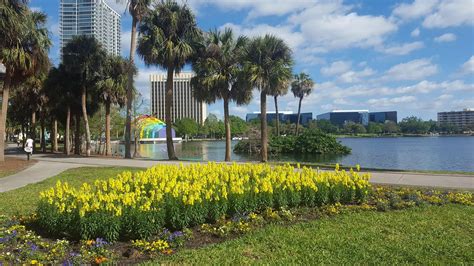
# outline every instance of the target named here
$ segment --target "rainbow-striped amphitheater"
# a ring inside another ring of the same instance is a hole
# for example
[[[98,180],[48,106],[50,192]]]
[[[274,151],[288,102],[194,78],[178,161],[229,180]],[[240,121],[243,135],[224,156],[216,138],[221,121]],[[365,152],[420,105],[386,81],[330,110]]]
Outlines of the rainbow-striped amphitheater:
[[[143,115],[136,118],[135,122],[139,133],[139,141],[161,141],[166,139],[166,124],[158,118],[151,116],[147,115]],[[175,132],[172,128],[172,137],[175,138]]]

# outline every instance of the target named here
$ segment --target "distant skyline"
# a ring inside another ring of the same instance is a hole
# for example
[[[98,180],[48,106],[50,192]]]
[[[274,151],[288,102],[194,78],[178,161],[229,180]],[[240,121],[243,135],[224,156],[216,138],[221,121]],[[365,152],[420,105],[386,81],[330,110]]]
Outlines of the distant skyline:
[[[436,119],[438,111],[461,110],[465,108],[474,108],[474,8],[471,0],[364,1],[254,0],[187,0],[197,16],[198,25],[204,30],[228,27],[233,28],[235,33],[251,37],[268,33],[274,34],[286,40],[293,50],[295,63],[294,72],[304,71],[310,75],[316,83],[313,93],[303,100],[302,112],[313,112],[314,116],[335,109],[367,109],[375,111],[397,110],[399,119],[413,114],[424,119]],[[34,9],[44,11],[48,16],[48,24],[54,43],[49,55],[55,64],[59,63],[59,0],[30,0],[30,6]],[[122,17],[121,49],[123,57],[129,57],[131,18],[125,11],[125,5],[113,0],[106,0]],[[149,103],[150,88],[149,75],[161,73],[162,69],[145,67],[138,55],[136,60],[139,71],[136,81],[136,86]],[[246,106],[231,106],[230,113],[243,117],[248,113],[259,111],[259,98],[256,92],[251,104]],[[281,97],[279,109],[296,111],[298,102],[290,92],[287,96]],[[223,112],[221,101],[209,106],[208,111],[221,117]],[[274,110],[273,104],[269,104],[269,110]]]

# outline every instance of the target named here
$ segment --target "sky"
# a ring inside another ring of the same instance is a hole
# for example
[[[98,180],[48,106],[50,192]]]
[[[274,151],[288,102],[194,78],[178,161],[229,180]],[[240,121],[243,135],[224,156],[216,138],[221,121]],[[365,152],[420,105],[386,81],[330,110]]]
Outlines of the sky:
[[[284,39],[292,49],[294,61],[293,73],[306,72],[315,81],[314,92],[303,100],[301,112],[312,112],[313,116],[337,109],[368,109],[372,111],[398,111],[399,119],[412,115],[427,119],[436,119],[437,112],[474,108],[474,2],[470,0],[409,0],[405,1],[379,0],[189,0],[185,1],[195,13],[199,27],[204,30],[232,28],[236,34],[250,37],[272,34]],[[59,0],[31,0],[29,5],[33,9],[45,12],[48,16],[48,27],[54,43],[49,55],[55,64],[59,64]],[[129,56],[131,17],[125,10],[125,1],[106,0],[122,17],[121,51],[124,58]],[[135,83],[147,103],[150,97],[149,75],[165,72],[157,67],[146,67],[138,55],[136,63],[139,70]],[[243,117],[249,112],[259,111],[260,95],[255,91],[250,105],[240,106],[231,105],[230,113]],[[279,110],[297,111],[298,101],[290,91],[279,100]],[[222,118],[223,112],[222,101],[209,106],[208,111]],[[273,100],[269,98],[267,102],[269,111],[274,110]]]

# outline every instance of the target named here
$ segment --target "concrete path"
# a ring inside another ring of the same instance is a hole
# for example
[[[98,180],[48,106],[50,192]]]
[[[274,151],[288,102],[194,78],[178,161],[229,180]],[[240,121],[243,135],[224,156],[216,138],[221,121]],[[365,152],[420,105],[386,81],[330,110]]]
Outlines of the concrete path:
[[[177,163],[189,164],[193,162],[160,161],[133,159],[96,158],[92,157],[88,158],[82,157],[65,157],[46,154],[34,155],[34,159],[38,161],[35,165],[11,176],[0,178],[0,193],[22,187],[28,184],[35,183],[56,175],[68,169],[80,167],[102,167],[107,166],[138,167],[147,168],[157,164],[179,164]],[[474,175],[438,174],[410,173],[402,172],[371,172],[371,183],[378,184],[384,184],[431,187],[449,188],[474,190]],[[8,156],[14,156],[20,158],[25,158],[25,155],[19,155],[11,152]]]

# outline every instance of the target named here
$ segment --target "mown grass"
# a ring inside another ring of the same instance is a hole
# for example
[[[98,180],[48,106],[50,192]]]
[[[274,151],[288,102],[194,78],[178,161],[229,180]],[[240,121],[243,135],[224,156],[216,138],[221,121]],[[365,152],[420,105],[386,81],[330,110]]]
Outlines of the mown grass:
[[[178,251],[175,255],[168,257],[163,257],[151,263],[177,264],[196,264],[200,265],[213,264],[283,264],[332,264],[336,265],[345,264],[446,264],[474,264],[474,208],[469,206],[451,205],[407,209],[402,211],[378,212],[373,211],[340,215],[334,217],[286,226],[272,225],[245,235],[240,238],[198,249]]]
[[[27,186],[10,191],[0,193],[0,214],[11,215],[27,215],[33,213],[39,200],[39,194],[40,192],[53,186],[60,180],[62,182],[67,182],[74,187],[79,187],[85,182],[92,182],[98,179],[107,179],[115,176],[124,171],[138,171],[144,169],[138,168],[116,167],[82,167],[80,168],[70,169],[58,175],[34,184],[27,185]]]

